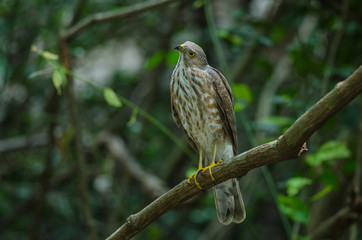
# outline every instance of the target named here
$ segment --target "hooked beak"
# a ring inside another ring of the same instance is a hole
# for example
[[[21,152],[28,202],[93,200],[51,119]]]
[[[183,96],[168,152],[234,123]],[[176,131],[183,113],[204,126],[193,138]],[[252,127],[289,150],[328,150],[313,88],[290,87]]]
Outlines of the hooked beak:
[[[181,52],[183,49],[184,51],[184,44],[182,44],[180,45],[175,47],[174,49]]]

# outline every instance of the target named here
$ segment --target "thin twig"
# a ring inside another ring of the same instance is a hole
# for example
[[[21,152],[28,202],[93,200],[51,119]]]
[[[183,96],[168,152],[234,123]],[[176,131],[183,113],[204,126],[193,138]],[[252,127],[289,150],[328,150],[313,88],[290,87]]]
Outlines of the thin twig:
[[[357,192],[361,192],[362,174],[362,112],[360,112],[358,131],[358,139],[357,148],[356,161],[355,159],[356,164],[355,168],[353,181],[352,190]],[[350,240],[357,240],[358,236],[358,233],[360,230],[356,223],[352,225],[350,230],[349,237]],[[362,110],[362,98],[360,98],[359,105]]]
[[[290,75],[291,68],[292,62],[287,51],[280,57],[280,59],[274,67],[274,72],[267,81],[262,90],[259,99],[258,106],[256,112],[256,119],[258,120],[270,116],[275,105],[273,99],[280,86],[287,80]],[[301,23],[296,36],[293,39],[291,43],[293,44],[298,43],[302,45],[307,42],[314,30],[317,24],[317,18],[312,15],[306,15]],[[258,133],[259,137],[257,138],[264,138],[264,133]]]
[[[77,4],[74,11],[72,19],[69,25],[70,27],[75,25],[78,21],[79,20],[82,9],[84,6],[87,0],[79,0],[77,3]]]
[[[285,133],[276,140],[259,146],[236,156],[230,160],[220,164],[214,168],[213,175],[216,181],[212,181],[208,172],[198,175],[197,180],[205,190],[231,178],[241,177],[247,174],[250,170],[264,165],[297,158],[301,148],[308,138],[333,116],[355,98],[362,92],[362,64],[349,78],[344,81],[337,84],[335,88],[314,105],[297,120]],[[126,222],[107,239],[129,239],[141,231],[153,221],[166,212],[190,198],[198,194],[202,191],[194,184],[188,184],[185,180],[163,195],[139,212],[127,218]]]
[[[46,107],[46,111],[49,117],[50,121],[49,123],[47,136],[48,140],[48,146],[45,158],[44,159],[45,163],[44,164],[44,169],[41,176],[41,184],[38,191],[38,195],[37,200],[34,205],[34,218],[32,223],[30,239],[39,239],[41,235],[41,219],[46,199],[46,194],[48,193],[50,182],[52,175],[52,168],[51,166],[53,153],[56,140],[54,132],[56,125],[56,117],[58,112],[59,106],[59,98],[56,90],[52,88]]]
[[[204,8],[205,12],[205,16],[208,26],[209,33],[216,53],[217,58],[219,62],[221,70],[225,76],[225,77],[231,81],[231,75],[228,67],[227,66],[225,55],[224,55],[220,39],[219,39],[217,31],[214,20],[213,12],[210,0],[206,0],[205,3]]]
[[[353,201],[352,206],[347,206],[341,209],[335,214],[326,220],[321,224],[318,227],[314,232],[312,232],[309,239],[311,240],[328,239],[336,239],[342,236],[351,225],[356,222],[361,218],[362,214],[362,197],[358,195]]]
[[[349,10],[349,0],[345,0],[343,1],[342,10],[342,20],[340,25],[332,41],[330,49],[327,60],[326,69],[326,71],[323,77],[322,82],[322,90],[321,92],[323,96],[328,90],[329,84],[329,80],[333,72],[336,56],[343,34],[345,30],[345,27]]]
[[[89,16],[79,22],[69,29],[65,30],[61,33],[61,38],[65,40],[69,40],[77,35],[82,31],[93,25],[114,20],[129,17],[146,11],[155,8],[174,2],[179,0],[159,0],[157,1],[149,1],[140,3],[124,8],[117,10],[109,11],[101,13],[97,13]]]
[[[78,112],[76,109],[76,102],[74,92],[74,83],[73,78],[67,75],[67,86],[66,86],[69,108],[69,112],[71,119],[71,123],[74,130],[74,134],[75,150],[78,175],[79,183],[79,187],[81,198],[81,206],[83,211],[84,217],[85,222],[88,230],[89,238],[93,240],[97,239],[96,233],[89,203],[88,198],[88,192],[84,161],[84,154],[82,144],[82,134],[78,116]],[[69,47],[67,42],[59,38],[59,46],[60,58],[63,65],[68,69],[70,69],[71,63],[71,59],[69,51]]]
[[[0,153],[19,151],[30,148],[39,147],[45,146],[48,143],[46,133],[39,133],[29,136],[23,136],[0,140]]]

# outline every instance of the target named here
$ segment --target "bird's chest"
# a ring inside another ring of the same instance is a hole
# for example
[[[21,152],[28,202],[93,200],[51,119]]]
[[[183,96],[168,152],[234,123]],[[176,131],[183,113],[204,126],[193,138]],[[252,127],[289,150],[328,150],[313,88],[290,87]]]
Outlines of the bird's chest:
[[[216,95],[211,83],[207,78],[206,74],[199,73],[197,74],[183,70],[178,75],[176,72],[178,79],[174,84],[172,92],[173,102],[181,123],[186,132],[198,147],[206,148],[223,137],[222,124],[220,115],[215,97]]]

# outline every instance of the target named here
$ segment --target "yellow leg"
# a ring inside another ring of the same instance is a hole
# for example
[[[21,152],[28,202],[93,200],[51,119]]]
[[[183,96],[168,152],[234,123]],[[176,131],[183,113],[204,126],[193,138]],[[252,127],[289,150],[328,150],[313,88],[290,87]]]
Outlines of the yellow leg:
[[[199,154],[199,160],[198,171],[190,176],[187,181],[189,183],[190,183],[192,178],[194,178],[195,183],[199,189],[202,189],[201,185],[197,182],[196,178],[199,172],[203,170],[202,165],[203,154],[203,150],[201,147]]]
[[[216,163],[215,164],[216,153],[217,147],[217,143],[215,143],[213,152],[213,156],[211,164],[209,166],[202,169],[202,173],[207,172],[205,171],[209,170],[209,173],[213,181],[215,181],[215,180],[212,174],[211,168],[221,163],[224,160],[220,160]]]

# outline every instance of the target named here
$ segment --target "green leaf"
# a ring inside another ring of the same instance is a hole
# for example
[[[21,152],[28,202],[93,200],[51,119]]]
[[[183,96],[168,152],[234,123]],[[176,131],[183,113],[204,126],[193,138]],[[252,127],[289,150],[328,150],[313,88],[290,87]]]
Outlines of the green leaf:
[[[41,51],[41,55],[45,58],[49,60],[56,60],[60,57],[59,56],[50,52],[46,51]]]
[[[332,161],[336,159],[344,158],[348,158],[352,155],[350,151],[347,147],[345,143],[341,143],[336,141],[329,141],[325,143],[318,149],[318,151],[314,153],[307,156],[306,161],[310,166],[315,167],[320,165],[325,162]]]
[[[245,109],[245,107],[246,107],[244,103],[237,101],[239,102],[235,102],[234,105],[234,112],[239,112]]]
[[[54,73],[55,68],[51,68],[47,69],[43,69],[32,73],[28,75],[29,79],[30,79],[43,75],[47,74]]]
[[[222,38],[226,39],[228,36],[229,35],[228,31],[224,29],[219,29],[221,30],[217,31],[218,36],[221,38]]]
[[[229,36],[229,40],[235,45],[239,46],[244,42],[243,38],[240,37],[234,34],[232,34]]]
[[[309,216],[308,207],[305,202],[304,202],[298,198],[294,197],[287,197],[283,195],[279,194],[278,197],[278,202],[280,210],[290,218],[295,221],[297,222],[306,223],[308,220]]]
[[[195,0],[193,3],[193,8],[197,9],[203,6],[204,6],[205,3],[204,0]]]
[[[46,51],[41,50],[39,49],[34,45],[32,45],[31,48],[31,50],[35,52],[45,58],[49,60],[56,60],[60,57],[59,56],[53,53]]]
[[[251,102],[253,98],[252,92],[251,92],[249,87],[247,85],[239,83],[234,83],[232,89],[233,87],[233,91],[235,98],[246,100],[244,101],[248,102]]]
[[[287,188],[288,196],[295,196],[299,191],[301,189],[307,185],[310,185],[312,182],[312,180],[308,178],[300,177],[296,177],[289,179],[287,183]]]
[[[132,114],[128,122],[127,121],[127,126],[129,127],[133,125],[136,121],[138,112],[138,110],[136,107],[134,110],[133,108]]]
[[[332,191],[333,187],[332,185],[327,185],[324,189],[314,195],[310,198],[312,202],[313,201],[317,200],[323,197],[328,194],[328,193]]]
[[[225,39],[229,41],[233,44],[239,46],[243,43],[243,39],[240,36],[236,35],[229,31],[224,29],[222,29],[217,32],[217,33],[219,37]]]
[[[266,117],[259,120],[259,123],[265,125],[271,125],[281,127],[290,126],[293,122],[294,121],[290,118],[281,116],[268,116],[270,117]]]
[[[61,93],[61,88],[63,81],[63,76],[60,70],[58,69],[57,69],[53,72],[52,79],[53,84],[57,91],[58,95],[62,94]]]
[[[158,51],[151,57],[146,61],[145,66],[146,69],[149,70],[156,68],[163,60],[165,58],[165,54],[162,50]]]
[[[105,88],[103,92],[105,100],[106,100],[109,105],[116,107],[120,107],[122,106],[122,102],[121,101],[117,95],[113,90],[114,89],[109,88]]]

